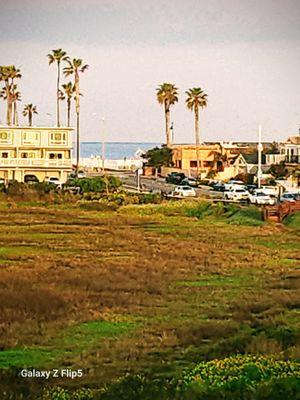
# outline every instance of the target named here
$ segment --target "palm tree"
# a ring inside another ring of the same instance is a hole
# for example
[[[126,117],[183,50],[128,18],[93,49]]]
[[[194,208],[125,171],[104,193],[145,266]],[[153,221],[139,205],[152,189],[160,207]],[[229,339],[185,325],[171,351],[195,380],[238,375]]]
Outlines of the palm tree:
[[[11,101],[13,109],[12,111],[13,115],[13,125],[16,125],[17,123],[17,106],[18,96],[15,96],[15,92],[17,88],[17,85],[14,84],[14,80],[16,79],[20,79],[22,76],[20,70],[21,69],[18,69],[14,66],[10,66],[9,69],[9,73],[11,81]],[[20,94],[19,92],[19,96],[20,98]]]
[[[77,138],[76,161],[76,173],[78,173],[79,166],[80,144],[80,108],[80,94],[79,77],[79,73],[83,73],[87,68],[88,70],[88,65],[83,65],[83,63],[82,59],[73,59],[72,62],[68,59],[68,66],[64,68],[64,73],[66,77],[74,74],[75,101],[76,102],[77,130]]]
[[[36,111],[36,106],[35,106],[32,104],[26,104],[24,107],[23,111],[23,115],[26,116],[28,116],[29,126],[32,126],[32,120],[33,114],[38,114],[37,109]]]
[[[191,88],[185,92],[187,96],[186,102],[187,108],[194,112],[195,118],[195,137],[196,141],[197,163],[197,176],[199,173],[199,151],[198,147],[200,143],[199,126],[199,107],[203,108],[207,106],[207,94],[203,92],[204,91],[200,88]]]
[[[156,89],[157,99],[159,103],[159,104],[164,105],[165,117],[166,140],[166,144],[169,148],[171,144],[170,121],[170,107],[175,104],[178,100],[178,94],[177,89],[174,84],[167,83],[163,83]]]
[[[14,93],[17,87],[14,83],[14,80],[22,77],[21,73],[19,68],[18,70],[13,64],[9,66],[0,66],[0,80],[5,82],[5,86],[2,90],[1,95],[2,98],[7,101],[7,125],[11,125],[13,118],[13,124],[16,124],[17,113],[16,112],[16,102],[20,94],[16,97]]]
[[[18,126],[19,124],[18,117],[17,104],[18,100],[20,103],[21,99],[21,92],[17,90],[17,85],[13,85],[12,100],[12,101],[14,105],[13,110],[13,124]]]
[[[49,60],[49,65],[50,65],[55,62],[57,63],[57,114],[57,125],[59,128],[60,124],[60,112],[59,108],[60,94],[60,70],[61,62],[64,61],[68,61],[69,59],[66,52],[61,49],[55,49],[57,50],[52,50],[52,53],[48,54],[47,56]]]
[[[5,100],[7,101],[7,106],[6,119],[7,125],[11,126],[12,118],[12,106],[10,81],[10,77],[11,67],[13,66],[2,66],[1,69],[1,77],[2,81],[4,81],[5,86],[1,93],[2,93],[1,97]],[[4,96],[4,92],[5,90],[5,94]]]
[[[69,128],[70,124],[70,120],[71,102],[72,98],[75,92],[75,87],[72,82],[68,82],[67,84],[63,84],[62,87],[64,91],[66,99],[67,99],[67,125]]]

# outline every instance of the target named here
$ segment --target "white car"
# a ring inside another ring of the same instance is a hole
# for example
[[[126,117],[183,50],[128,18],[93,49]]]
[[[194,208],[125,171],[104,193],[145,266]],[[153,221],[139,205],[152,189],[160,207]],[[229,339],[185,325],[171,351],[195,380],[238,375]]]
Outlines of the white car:
[[[264,193],[267,194],[267,195],[277,197],[279,193],[279,187],[277,186],[263,186],[259,189]]]
[[[62,181],[58,179],[60,178],[54,177],[48,177],[44,180],[46,183],[53,184],[58,188],[62,188],[62,185],[65,183]]]
[[[189,197],[196,197],[196,191],[192,188],[189,186],[176,186],[173,192],[172,191],[172,195],[176,196]]]
[[[276,202],[276,200],[269,195],[263,192],[259,191],[255,191],[253,194],[249,194],[249,199],[250,203],[254,204],[267,205],[274,205]]]
[[[231,189],[240,188],[245,189],[245,187],[246,187],[244,183],[240,181],[229,181],[229,182],[225,184],[225,189],[226,191],[230,191]]]
[[[241,201],[245,201],[249,199],[249,192],[242,187],[238,186],[234,187],[229,190],[226,190],[223,194],[223,199],[227,200],[236,201],[236,202]]]

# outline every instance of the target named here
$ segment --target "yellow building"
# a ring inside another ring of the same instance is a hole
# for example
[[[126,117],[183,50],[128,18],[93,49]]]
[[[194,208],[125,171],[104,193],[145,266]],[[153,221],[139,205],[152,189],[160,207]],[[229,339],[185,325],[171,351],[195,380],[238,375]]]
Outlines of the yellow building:
[[[200,145],[198,146],[190,144],[185,145],[172,145],[174,167],[185,170],[197,169],[197,159],[199,159],[199,169],[205,172],[213,169],[217,169],[216,153],[220,153],[220,147],[218,144],[212,145]]]
[[[0,126],[0,178],[9,179],[14,179],[21,182],[27,181],[28,177],[34,175],[39,181],[43,181],[46,177],[56,177],[64,181],[67,179],[67,175],[72,171],[72,128],[60,127],[40,127]]]

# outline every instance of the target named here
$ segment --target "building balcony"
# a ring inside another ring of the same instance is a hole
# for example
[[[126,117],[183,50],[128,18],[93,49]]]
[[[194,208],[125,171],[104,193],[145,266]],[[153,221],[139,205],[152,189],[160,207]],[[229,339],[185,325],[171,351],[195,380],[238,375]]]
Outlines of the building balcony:
[[[286,163],[295,164],[300,164],[300,155],[295,155],[291,156],[287,156],[285,157],[285,161]]]
[[[72,168],[72,160],[70,159],[59,159],[51,160],[47,159],[29,158],[0,158],[0,167],[7,167],[14,168],[18,167],[22,168],[23,167],[46,168]]]

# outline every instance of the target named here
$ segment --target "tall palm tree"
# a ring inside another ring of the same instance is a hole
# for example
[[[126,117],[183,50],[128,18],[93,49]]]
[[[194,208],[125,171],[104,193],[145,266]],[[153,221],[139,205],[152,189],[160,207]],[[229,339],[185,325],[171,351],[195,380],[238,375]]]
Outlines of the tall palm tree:
[[[22,77],[20,69],[19,69],[14,66],[10,66],[9,69],[9,74],[11,81],[11,97],[13,120],[13,125],[16,125],[17,123],[17,106],[18,96],[15,96],[15,92],[17,88],[17,85],[14,84],[15,80],[15,79],[19,79]]]
[[[68,60],[68,66],[64,68],[64,73],[66,77],[74,74],[75,99],[76,107],[77,124],[76,122],[77,130],[77,138],[76,159],[76,173],[78,173],[79,166],[80,146],[80,97],[79,74],[84,73],[87,68],[88,70],[88,65],[83,65],[82,59],[73,59],[72,61]]]
[[[13,123],[14,125],[18,125],[18,120],[17,105],[17,101],[21,101],[21,94],[17,89],[17,85],[15,84],[10,84],[6,87],[3,87],[0,93],[0,98],[2,98],[7,101],[9,97],[10,101],[13,106]]]
[[[71,82],[66,83],[68,84],[63,84],[62,87],[63,88],[67,103],[67,125],[69,128],[70,124],[70,117],[71,105],[71,101],[75,92],[75,85]]]
[[[4,86],[5,96],[2,89],[2,98],[7,101],[7,106],[6,119],[7,125],[11,126],[12,118],[12,107],[11,90],[10,75],[12,66],[2,66],[1,69],[1,77],[3,82],[4,80],[5,88]]]
[[[32,122],[33,114],[38,114],[36,107],[32,104],[26,104],[24,107],[23,111],[23,115],[28,117],[29,126],[32,126]]]
[[[170,117],[170,107],[175,104],[178,100],[178,90],[174,84],[167,83],[163,83],[156,89],[157,95],[157,100],[159,104],[164,105],[165,117],[166,140],[166,144],[169,148],[171,144],[171,140]]]
[[[203,108],[207,106],[207,94],[200,88],[191,88],[185,92],[187,96],[186,101],[187,108],[194,112],[195,120],[195,137],[196,141],[197,163],[197,176],[199,173],[199,151],[198,147],[200,143],[199,124],[199,107]]]
[[[59,106],[60,96],[60,72],[61,62],[64,61],[68,61],[69,59],[66,52],[61,49],[55,49],[57,50],[52,50],[52,53],[49,53],[47,56],[49,60],[49,65],[50,65],[55,62],[57,63],[57,114],[57,125],[59,128],[60,124],[60,110]]]

